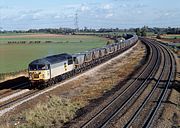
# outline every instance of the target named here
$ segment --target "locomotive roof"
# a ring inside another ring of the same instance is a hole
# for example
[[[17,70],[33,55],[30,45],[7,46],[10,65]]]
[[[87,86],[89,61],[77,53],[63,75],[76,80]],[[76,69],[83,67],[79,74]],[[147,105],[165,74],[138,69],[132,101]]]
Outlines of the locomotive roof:
[[[72,56],[68,54],[64,53],[55,55],[49,56],[47,56],[47,57],[35,60],[29,64],[32,65],[30,64],[34,65],[33,64],[39,65],[37,64],[53,64],[62,62],[68,59],[68,58],[72,58]]]

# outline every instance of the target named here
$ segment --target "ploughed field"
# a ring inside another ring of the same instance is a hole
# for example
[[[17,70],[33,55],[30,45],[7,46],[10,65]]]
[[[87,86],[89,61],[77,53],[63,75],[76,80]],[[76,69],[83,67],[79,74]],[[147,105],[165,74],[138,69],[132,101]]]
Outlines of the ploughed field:
[[[0,34],[0,73],[4,73],[20,71],[20,70],[27,69],[28,64],[33,60],[50,55],[61,53],[76,53],[81,52],[92,49],[93,48],[98,48],[103,46],[107,43],[107,39],[105,38],[93,36],[68,35],[47,34]]]

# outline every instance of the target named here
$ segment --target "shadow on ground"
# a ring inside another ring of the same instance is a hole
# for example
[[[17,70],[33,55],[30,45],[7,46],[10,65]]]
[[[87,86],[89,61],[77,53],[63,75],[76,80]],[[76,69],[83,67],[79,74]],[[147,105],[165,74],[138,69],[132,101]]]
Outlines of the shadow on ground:
[[[19,86],[22,85],[26,84],[26,86],[29,82],[28,77],[23,76],[21,77],[20,77],[13,79],[5,81],[0,83],[0,90],[7,89],[17,90],[18,89],[25,89],[30,87]]]

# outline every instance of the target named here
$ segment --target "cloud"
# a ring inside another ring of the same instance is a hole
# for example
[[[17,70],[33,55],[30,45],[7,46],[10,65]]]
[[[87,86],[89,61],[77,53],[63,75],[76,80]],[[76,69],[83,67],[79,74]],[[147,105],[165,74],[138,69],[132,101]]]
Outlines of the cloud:
[[[138,3],[134,5],[134,8],[138,9],[137,8],[139,9],[142,8],[147,8],[149,6],[146,4],[142,3]]]
[[[63,8],[65,10],[76,10],[83,4],[67,4],[69,5],[64,5]]]
[[[18,17],[14,19],[17,21],[23,20],[27,20],[28,18],[28,20],[32,19],[33,20],[37,20],[43,17],[44,17],[43,10],[41,9],[37,9],[33,10],[22,10],[18,12],[17,16]]]
[[[41,9],[29,10],[22,10],[12,9],[8,9],[8,11],[3,11],[1,12],[4,14],[1,16],[1,20],[9,20],[13,21],[11,20],[17,21],[25,19],[33,18],[33,16],[36,17],[38,17],[42,11]],[[3,12],[7,12],[5,13],[3,13]]]
[[[156,21],[162,22],[167,20],[169,21],[180,18],[180,12],[178,12],[179,6],[175,8],[171,6],[165,8],[165,6],[149,5],[153,2],[148,2],[144,0],[119,0],[93,1],[93,2],[89,1],[90,2],[83,2],[79,1],[75,2],[58,2],[63,4],[60,4],[52,6],[46,5],[40,5],[33,8],[18,7],[19,5],[15,7],[8,7],[11,5],[0,6],[1,16],[1,20],[3,24],[9,23],[9,26],[13,28],[13,23],[20,27],[24,22],[24,27],[27,23],[28,25],[26,26],[35,25],[40,27],[47,26],[47,28],[49,24],[56,25],[58,24],[58,27],[63,21],[63,24],[74,25],[74,19],[76,11],[78,14],[79,26],[87,26],[91,27],[91,25],[97,26],[110,25],[124,25],[124,26],[141,24],[152,23],[152,24]],[[64,21],[69,21],[68,23]]]
[[[28,14],[30,14],[39,13],[43,11],[42,9],[33,9],[29,10],[20,10],[19,13]]]
[[[142,11],[141,10],[137,10],[137,14],[142,14]]]
[[[107,10],[112,9],[112,4],[104,4],[100,7],[103,9]]]
[[[90,7],[86,5],[82,4],[80,8],[80,12],[81,10],[82,12],[90,10]]]
[[[114,14],[113,13],[109,13],[104,17],[107,18],[113,17]]]
[[[175,10],[177,9],[173,9],[165,10],[160,9],[158,10],[157,10],[153,13],[157,14],[154,16],[156,20],[157,19],[162,19],[160,20],[169,19],[175,19],[179,17],[180,13]]]

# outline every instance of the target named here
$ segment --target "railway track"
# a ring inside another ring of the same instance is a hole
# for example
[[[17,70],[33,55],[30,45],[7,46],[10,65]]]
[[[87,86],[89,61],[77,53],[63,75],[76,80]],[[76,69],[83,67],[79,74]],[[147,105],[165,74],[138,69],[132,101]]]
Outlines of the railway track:
[[[1,99],[6,97],[7,96],[11,95],[15,93],[17,93],[21,91],[23,90],[21,89],[25,89],[29,87],[29,83],[27,82],[19,84],[18,84],[8,89],[6,89],[0,90],[0,97],[1,97],[0,101],[1,103]]]
[[[130,118],[128,122],[124,127],[128,127],[127,128],[132,126],[137,127],[150,127],[153,123],[153,121],[157,115],[157,113],[162,103],[162,102],[165,98],[165,96],[167,96],[168,89],[172,84],[173,78],[174,80],[175,63],[174,58],[172,54],[169,50],[165,48],[161,45],[158,44],[160,49],[161,49],[162,53],[164,57],[163,62],[162,72],[160,73],[159,77],[154,85],[152,89],[144,100],[142,104],[140,106],[135,112],[133,116]],[[159,86],[160,85],[164,85],[160,92],[158,93],[160,93],[158,97],[155,98],[157,98],[157,102],[153,104],[153,105],[149,110],[149,112],[146,117],[142,119],[142,117],[141,116],[144,111],[143,109],[147,108],[148,107],[144,107],[149,105],[148,103],[156,92]],[[139,120],[143,120],[141,124],[139,125],[137,125],[137,121]],[[167,81],[164,83],[160,81],[162,81]],[[148,41],[150,43],[152,42],[147,40],[145,41]]]
[[[101,128],[110,127],[127,127],[127,128],[132,126],[135,127],[148,127],[152,126],[154,120],[160,107],[162,102],[165,98],[167,96],[168,88],[171,85],[174,78],[175,64],[175,62],[172,53],[162,45],[155,43],[151,40],[143,39],[144,38],[140,39],[150,48],[150,54],[148,62],[140,72],[140,74],[136,76],[137,78],[132,80],[131,82],[125,85],[124,89],[120,89],[118,93],[119,94],[114,94],[112,99],[107,102],[109,102],[106,106],[102,107],[102,106],[98,107],[99,111],[98,109],[95,114],[91,114],[91,116],[88,120],[84,121],[83,121],[77,125],[74,126],[76,127],[89,128],[94,128],[103,127]],[[130,115],[127,120],[122,123],[121,123],[116,126],[117,125],[113,125],[124,116],[133,105],[142,94],[147,87],[151,85],[154,78],[158,77],[156,78],[158,78],[155,82],[155,83],[152,89],[149,93],[144,99],[144,101],[139,104],[138,108],[133,108],[135,111],[128,114]],[[144,112],[147,114],[142,116],[142,113],[144,109],[144,106],[148,104],[149,105],[150,100],[154,94],[155,92],[158,97],[156,97],[157,102],[156,102],[152,104],[151,102],[151,107],[148,111]],[[161,84],[162,88],[162,89],[157,91]],[[136,123],[141,119],[140,124]],[[144,118],[139,118],[139,116],[142,117],[146,117]]]

